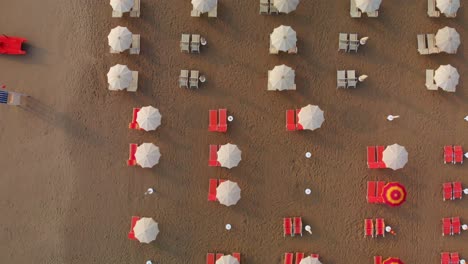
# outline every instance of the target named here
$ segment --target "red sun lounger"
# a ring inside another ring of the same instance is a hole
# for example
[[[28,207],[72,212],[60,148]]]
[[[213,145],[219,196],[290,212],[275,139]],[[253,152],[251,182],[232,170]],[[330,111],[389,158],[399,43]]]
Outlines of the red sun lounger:
[[[451,226],[451,222],[450,218],[443,218],[442,221],[442,232],[443,230],[442,235],[444,236],[448,236],[452,234]]]
[[[215,201],[217,200],[216,195],[216,191],[218,184],[218,180],[216,179],[210,179],[209,182],[208,200],[209,201]]]
[[[458,253],[456,252],[454,252],[450,254],[451,264],[459,264],[460,262],[460,258]]]
[[[441,255],[441,264],[450,264],[450,254],[447,252],[442,252]]]
[[[376,194],[376,190],[377,186],[375,181],[368,181],[367,184],[367,202],[370,203],[377,203],[377,199],[378,201]]]
[[[295,111],[293,110],[286,110],[286,127],[287,131],[294,131],[296,130]]]
[[[365,219],[364,222],[364,231],[365,237],[374,237],[374,231],[373,220],[371,219]]]
[[[381,236],[385,237],[385,226],[384,219],[382,218],[377,218],[376,221],[376,236]]]
[[[285,253],[284,258],[284,264],[293,264],[293,253],[287,252],[289,253]]]
[[[130,230],[128,234],[128,238],[132,240],[136,240],[136,239],[133,229],[136,224],[137,221],[140,220],[140,217],[136,216],[132,216],[131,221],[131,226]]]
[[[385,163],[383,161],[383,153],[385,149],[385,147],[383,146],[378,146],[376,147],[377,151],[377,160],[378,168],[387,168]]]
[[[213,253],[207,253],[206,264],[215,264],[215,254]]]
[[[453,200],[453,192],[452,183],[444,183],[443,186],[443,201],[449,200]]]
[[[4,34],[0,35],[0,54],[21,55],[27,54],[26,53],[26,51],[22,49],[22,44],[27,41],[27,39],[18,37],[10,36],[8,36]]]
[[[241,263],[241,254],[236,252],[231,255],[238,260],[239,264]]]
[[[462,187],[461,182],[453,182],[453,199],[462,199],[463,191]]]
[[[461,234],[461,225],[460,218],[458,217],[452,217],[451,224],[452,222],[452,235],[459,234],[457,235]]]
[[[298,235],[302,236],[302,218],[300,217],[294,217],[294,235]]]
[[[376,151],[376,147],[374,146],[368,146],[367,149],[367,164],[368,168],[373,169],[377,169],[378,167]]]
[[[377,184],[377,192],[376,194],[377,198],[377,202],[380,203],[384,203],[383,196],[383,189],[385,185],[385,182],[382,181],[378,181]]]
[[[136,161],[135,154],[137,150],[138,146],[137,144],[130,144],[129,147],[129,158],[127,162],[127,165],[130,166],[134,166],[136,165]]]
[[[299,123],[299,114],[301,110],[302,109],[297,109],[295,114],[296,120],[296,130],[304,130],[303,126]]]
[[[451,163],[453,163],[454,159],[453,160],[454,156],[453,147],[451,146],[444,146],[444,164]]]
[[[374,264],[381,264],[382,262],[382,256],[374,256]]]
[[[226,132],[227,130],[227,109],[219,109],[219,119],[218,132]]]
[[[458,163],[463,164],[463,162],[464,154],[461,146],[454,146],[453,151],[454,149],[454,163],[456,164]]]
[[[299,264],[304,257],[304,253],[300,252],[298,252],[296,253],[295,264]]]
[[[209,124],[208,129],[210,132],[214,132],[217,131],[218,127],[218,111],[216,110],[209,110]]]
[[[292,219],[290,218],[283,218],[283,223],[284,237],[289,236],[293,236],[292,229],[293,229],[292,224]]]
[[[211,167],[216,167],[220,166],[220,164],[217,160],[217,152],[219,148],[219,146],[217,145],[210,145],[209,148],[209,160],[208,165]]]
[[[132,129],[140,129],[138,124],[136,120],[137,120],[137,115],[140,110],[140,108],[133,108],[132,120],[130,124],[129,122],[129,128]]]
[[[222,253],[217,253],[216,256],[216,261],[225,255]]]

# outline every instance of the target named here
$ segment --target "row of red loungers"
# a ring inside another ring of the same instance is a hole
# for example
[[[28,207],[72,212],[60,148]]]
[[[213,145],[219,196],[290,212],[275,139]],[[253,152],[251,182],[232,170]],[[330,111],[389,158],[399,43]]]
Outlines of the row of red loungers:
[[[291,218],[283,218],[283,225],[284,237],[289,236],[293,236],[298,235],[302,236],[302,218],[300,217],[295,217]]]
[[[441,264],[459,264],[460,262],[460,258],[458,252],[454,252],[450,253],[446,252],[442,252],[444,253],[441,253]]]
[[[211,132],[227,132],[227,109],[220,109],[218,110],[209,110],[209,123],[208,130]]]
[[[224,255],[223,253],[207,253],[206,263],[209,264],[215,264],[216,261]],[[232,253],[232,256],[237,259],[240,264],[241,262],[241,254],[236,252],[237,253]]]
[[[301,252],[296,252],[295,257],[295,263],[294,260],[294,253],[288,252],[284,254],[284,264],[291,264],[296,263],[294,264],[299,264],[302,259],[304,258],[305,254]],[[319,255],[317,254],[311,254],[310,256],[313,258],[319,258]]]
[[[449,182],[443,184],[443,201],[449,200],[462,199],[463,191],[462,185],[461,182]]]
[[[293,110],[294,109],[290,110],[286,110],[286,130],[289,131],[304,130],[302,125],[298,123],[299,119],[298,115],[301,109]]]
[[[367,237],[375,237],[380,236],[385,237],[385,223],[383,218],[378,218],[376,219],[375,230],[374,228],[374,224],[372,219],[365,219],[364,222],[364,236]]]
[[[460,217],[453,217],[451,218],[443,218],[442,221],[442,235],[444,236],[448,236],[457,234],[460,235],[461,233],[461,226]]]
[[[463,164],[463,160],[464,156],[463,150],[461,146],[445,146],[444,149],[444,162],[445,164],[449,163],[458,164],[456,163]]]

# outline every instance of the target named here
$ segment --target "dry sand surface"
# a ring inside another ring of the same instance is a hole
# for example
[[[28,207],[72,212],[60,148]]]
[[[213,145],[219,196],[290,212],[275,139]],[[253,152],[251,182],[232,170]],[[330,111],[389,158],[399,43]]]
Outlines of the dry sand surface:
[[[218,19],[190,18],[190,0],[153,1],[143,0],[141,19],[112,19],[108,1],[15,0],[2,2],[0,10],[0,33],[25,37],[29,40],[28,55],[22,57],[0,56],[0,81],[11,89],[33,95],[24,109],[2,106],[0,132],[1,204],[0,257],[2,263],[142,263],[149,258],[164,263],[205,263],[206,252],[242,252],[242,263],[281,263],[285,251],[320,253],[323,263],[371,263],[374,255],[397,256],[407,263],[439,263],[441,251],[459,251],[462,257],[468,258],[468,233],[455,237],[441,237],[441,217],[460,216],[463,222],[468,222],[468,201],[442,202],[441,186],[443,182],[459,180],[468,187],[467,166],[443,165],[441,148],[446,144],[460,144],[468,150],[467,123],[462,120],[468,113],[466,82],[468,71],[465,46],[468,41],[466,2],[455,19],[426,17],[426,0],[383,0],[378,19],[350,19],[348,0],[303,0],[294,14],[271,17],[258,15],[258,0],[219,1]],[[462,44],[456,55],[420,56],[416,50],[416,33],[433,33],[445,26],[454,27],[461,34]],[[411,159],[402,171],[366,169],[366,145],[388,145],[396,142],[407,147]],[[366,180],[402,181],[409,191],[408,201],[400,208],[366,204]],[[310,104],[319,105],[325,112],[326,122],[315,132],[285,132],[285,110]],[[457,93],[430,92],[425,89],[425,69],[449,63],[458,68],[461,78]],[[237,181],[242,189],[242,200],[230,208],[207,201],[208,179],[217,177]],[[132,32],[141,34],[141,55],[109,54],[106,35],[117,25],[127,26]],[[106,72],[118,62],[140,72],[138,93],[134,94],[107,91]],[[244,153],[239,167],[230,170],[207,167],[208,144],[236,143]],[[269,33],[280,24],[290,25],[298,32],[299,55],[268,55]],[[162,151],[161,163],[152,169],[127,167],[128,143],[155,142]],[[153,217],[159,224],[161,232],[155,243],[143,245],[127,239],[131,215]],[[162,126],[155,132],[147,133],[128,129],[132,108],[150,104],[158,108],[163,116]],[[283,62],[296,70],[297,92],[266,92],[266,71]],[[363,218],[383,217],[398,232],[398,236],[381,239],[363,239]],[[235,118],[227,134],[207,132],[208,110],[224,106]],[[356,32],[371,39],[357,54],[337,53],[338,32]],[[312,225],[313,236],[282,238],[282,218],[286,216],[302,216],[304,223]],[[354,69],[371,77],[354,90],[336,90],[336,69]],[[200,55],[181,54],[179,50],[180,33],[199,33],[210,42]],[[198,91],[188,91],[176,87],[180,69],[197,69],[209,79]],[[389,114],[400,114],[401,118],[389,124],[384,117]],[[151,185],[158,193],[149,197],[142,194]],[[223,230],[226,223],[233,224],[231,233]],[[312,188],[312,196],[304,195],[304,188]],[[303,158],[306,151],[312,151],[312,159]]]

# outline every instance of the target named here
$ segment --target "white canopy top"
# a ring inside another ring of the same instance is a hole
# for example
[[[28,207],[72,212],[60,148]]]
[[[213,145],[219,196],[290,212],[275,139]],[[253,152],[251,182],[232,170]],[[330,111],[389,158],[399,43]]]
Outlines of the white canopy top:
[[[276,28],[275,28],[271,35],[270,34],[270,39],[272,46],[278,50],[286,52],[287,51],[291,49],[296,47],[297,38],[296,33],[290,26],[286,26],[282,25]]]
[[[456,68],[455,68],[449,64],[447,65],[441,65],[435,72],[434,79],[437,86],[448,92],[455,92],[456,90],[456,86],[458,85],[460,76]]]
[[[133,79],[132,74],[132,73],[126,65],[122,65],[119,64],[112,66],[107,74],[108,81],[111,90],[122,90],[129,87]]]
[[[131,11],[134,5],[134,0],[110,0],[110,4],[112,7],[114,11],[120,12],[122,13]]]
[[[125,27],[118,26],[114,28],[113,28],[108,36],[108,43],[111,48],[116,51],[121,52],[127,49],[129,49],[132,43],[132,33]]]
[[[275,66],[271,71],[269,75],[269,80],[268,80],[272,90],[281,90],[279,91],[291,89],[295,84],[295,73],[293,69],[291,68],[283,64],[284,65]]]

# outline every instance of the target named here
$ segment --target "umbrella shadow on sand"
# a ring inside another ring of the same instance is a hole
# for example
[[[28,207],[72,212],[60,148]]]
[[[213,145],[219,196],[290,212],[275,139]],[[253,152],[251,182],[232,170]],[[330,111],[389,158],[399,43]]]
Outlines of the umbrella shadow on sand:
[[[51,107],[47,105],[35,98],[31,97],[22,97],[22,103],[19,107],[51,125],[64,131],[68,134],[74,137],[86,139],[90,143],[96,146],[100,146],[104,143],[104,139],[94,133],[90,133],[84,125],[73,119],[68,115],[64,113],[57,112]]]

